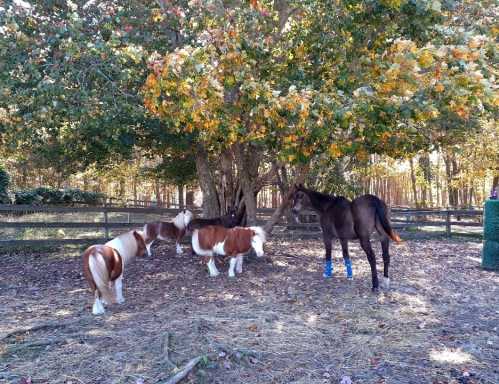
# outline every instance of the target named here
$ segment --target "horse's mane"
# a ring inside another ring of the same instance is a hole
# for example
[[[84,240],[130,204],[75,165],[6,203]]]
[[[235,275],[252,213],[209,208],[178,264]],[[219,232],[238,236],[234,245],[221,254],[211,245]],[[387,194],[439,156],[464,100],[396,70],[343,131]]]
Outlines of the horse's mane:
[[[308,195],[313,206],[318,209],[320,208],[324,208],[332,202],[338,197],[333,195],[332,195],[312,190],[311,189],[301,188],[303,192],[304,192]]]

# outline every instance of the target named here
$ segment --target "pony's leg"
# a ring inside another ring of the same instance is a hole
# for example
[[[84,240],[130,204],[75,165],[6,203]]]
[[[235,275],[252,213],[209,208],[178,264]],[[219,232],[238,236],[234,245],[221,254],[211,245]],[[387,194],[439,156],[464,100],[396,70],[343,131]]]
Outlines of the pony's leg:
[[[178,243],[180,242],[176,242],[176,254],[179,255],[183,253],[183,250],[180,244]]]
[[[324,268],[323,277],[328,278],[332,277],[333,270],[333,266],[331,257],[332,245],[332,237],[329,233],[325,232],[324,233],[324,228],[323,231],[323,239],[325,247],[325,263]]]
[[[105,312],[105,310],[99,294],[98,290],[95,290],[94,293],[94,298],[95,296],[94,303],[92,309],[92,314],[97,315],[104,314]]]
[[[116,298],[118,304],[123,304],[125,301],[122,290],[123,286],[123,274],[115,280]]]
[[[390,288],[389,269],[390,262],[389,247],[389,238],[387,237],[382,237],[381,241],[382,253],[383,260],[384,266],[384,270],[382,284],[383,288],[388,289]]]
[[[236,258],[236,273],[241,274],[243,271],[243,255],[238,255]]]
[[[214,259],[213,257],[210,257],[210,259],[208,263],[208,268],[210,277],[215,277],[219,275],[219,272],[215,264]]]
[[[236,257],[232,257],[231,256],[229,269],[228,276],[232,278],[235,277],[235,266],[236,268],[237,261]]]
[[[377,274],[376,261],[375,255],[373,250],[371,244],[369,237],[360,237],[360,244],[362,248],[365,252],[369,263],[371,268],[372,280],[372,288],[373,292],[378,291],[379,287],[379,283]]]
[[[342,253],[346,270],[347,279],[353,279],[352,265],[348,249],[348,240],[346,239],[340,239],[341,249],[342,247]]]
[[[152,256],[151,247],[154,241],[153,239],[150,243],[146,244],[146,247],[147,253],[149,257]]]

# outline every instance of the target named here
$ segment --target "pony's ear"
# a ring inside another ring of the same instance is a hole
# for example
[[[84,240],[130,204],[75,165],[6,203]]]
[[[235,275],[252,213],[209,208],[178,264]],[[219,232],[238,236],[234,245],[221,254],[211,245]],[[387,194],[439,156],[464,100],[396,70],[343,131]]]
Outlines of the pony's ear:
[[[141,234],[134,230],[133,233],[134,236],[138,243],[140,243],[144,242],[144,238],[141,235]]]

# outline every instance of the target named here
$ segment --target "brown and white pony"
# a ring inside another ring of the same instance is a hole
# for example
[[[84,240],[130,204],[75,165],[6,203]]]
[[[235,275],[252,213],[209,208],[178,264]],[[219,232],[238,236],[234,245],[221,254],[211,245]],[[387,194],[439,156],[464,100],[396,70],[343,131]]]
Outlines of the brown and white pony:
[[[190,210],[183,210],[174,218],[173,222],[164,222],[160,221],[145,224],[144,227],[145,240],[148,256],[152,256],[151,249],[152,243],[157,239],[161,240],[174,239],[176,240],[176,253],[180,255],[183,251],[180,242],[186,232],[186,228],[194,216]]]
[[[87,248],[83,255],[83,272],[86,279],[89,284],[95,299],[91,312],[95,315],[103,314],[105,311],[103,304],[110,304],[114,302],[121,304],[125,301],[122,291],[123,283],[123,277],[125,266],[131,262],[137,256],[141,256],[145,253],[146,247],[142,231],[129,231],[109,241],[103,245],[94,245]]]
[[[192,237],[192,246],[197,255],[203,256],[209,258],[207,265],[211,278],[219,275],[214,260],[215,255],[225,256],[230,258],[229,277],[235,277],[235,273],[242,273],[243,255],[253,248],[259,258],[264,255],[263,245],[266,240],[266,235],[264,230],[260,227],[243,227],[227,228],[220,226],[208,226],[194,230]]]

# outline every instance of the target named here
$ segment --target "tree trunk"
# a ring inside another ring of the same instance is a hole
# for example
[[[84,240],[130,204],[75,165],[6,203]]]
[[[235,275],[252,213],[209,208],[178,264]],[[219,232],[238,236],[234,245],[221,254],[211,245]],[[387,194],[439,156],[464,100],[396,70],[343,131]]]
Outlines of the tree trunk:
[[[420,206],[418,200],[416,183],[416,179],[414,167],[414,163],[413,158],[410,158],[410,167],[411,183],[413,195],[413,198],[416,208],[419,208]]]
[[[206,150],[202,144],[198,144],[196,148],[195,158],[197,173],[200,185],[203,195],[203,216],[207,218],[216,217],[220,215],[220,208],[216,186],[210,169],[208,154]]]
[[[256,219],[257,207],[255,191],[255,182],[261,157],[261,155],[250,143],[246,147],[241,144],[236,144],[234,147],[234,151],[238,173],[240,183],[244,198],[246,209],[246,223],[250,226],[256,224]]]
[[[180,184],[179,183],[177,187],[178,189],[178,195],[179,209],[184,209],[185,206],[184,201],[184,185]]]
[[[156,179],[155,182],[154,187],[155,185],[155,191],[156,203],[158,207],[161,206],[161,200],[160,187],[160,183],[158,179]]]

